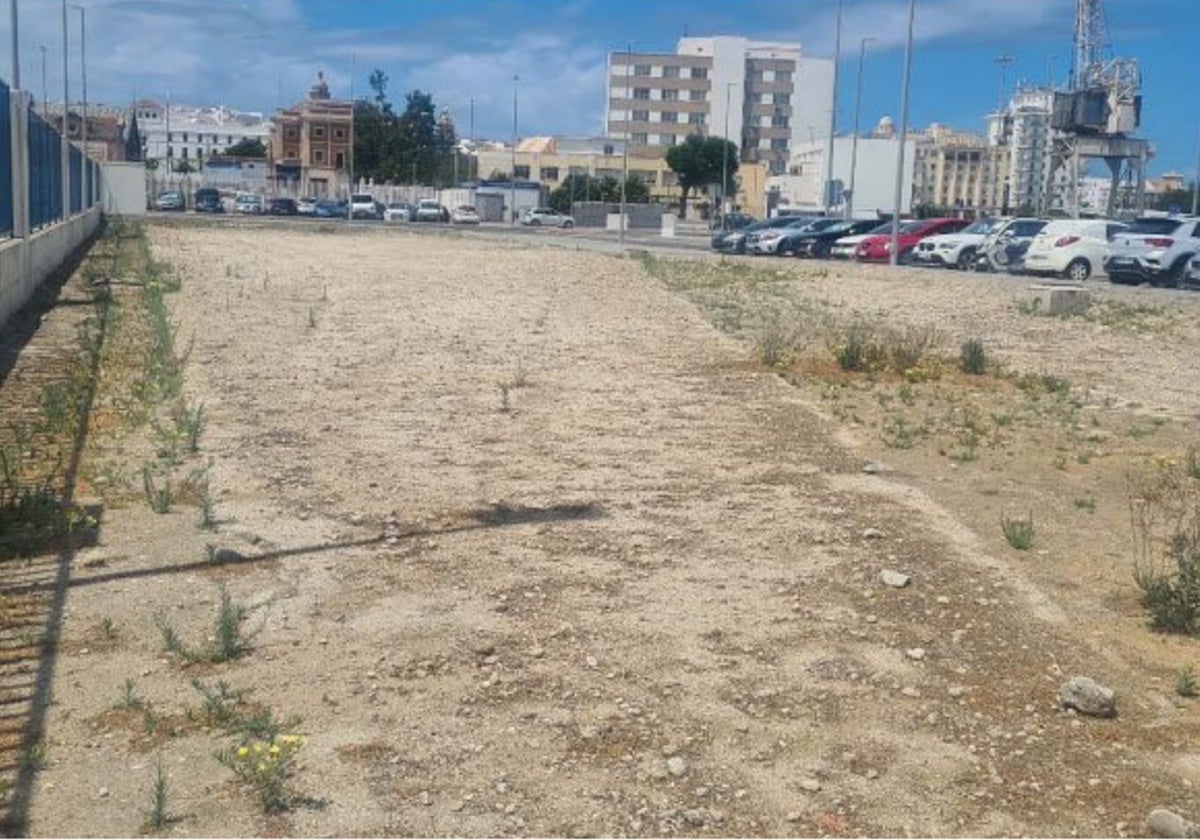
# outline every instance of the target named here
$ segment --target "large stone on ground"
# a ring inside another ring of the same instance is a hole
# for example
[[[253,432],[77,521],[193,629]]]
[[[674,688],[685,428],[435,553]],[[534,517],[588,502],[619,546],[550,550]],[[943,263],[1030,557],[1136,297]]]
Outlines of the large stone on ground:
[[[1114,717],[1117,713],[1115,701],[1115,691],[1087,677],[1075,676],[1062,686],[1059,696],[1059,703],[1063,708],[1075,710],[1082,714],[1098,717]]]

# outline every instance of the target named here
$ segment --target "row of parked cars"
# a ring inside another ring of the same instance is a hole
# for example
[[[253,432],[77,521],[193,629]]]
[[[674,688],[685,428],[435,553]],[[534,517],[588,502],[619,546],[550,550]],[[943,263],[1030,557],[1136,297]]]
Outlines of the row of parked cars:
[[[1112,282],[1173,287],[1200,285],[1200,218],[1187,216],[1149,216],[1129,221],[992,217],[971,221],[955,218],[901,220],[898,233],[898,263],[965,270],[1000,271],[1067,278],[1078,283],[1104,271]],[[712,236],[712,249],[726,253],[759,254],[890,263],[892,252],[892,221],[846,220],[819,217],[783,216],[761,221],[727,218],[723,229]]]
[[[228,211],[248,215],[303,216],[318,218],[349,218],[357,220],[373,220],[413,222],[449,222],[459,224],[479,224],[480,219],[475,207],[461,204],[450,211],[435,199],[422,199],[417,204],[403,203],[382,204],[368,194],[353,194],[348,200],[322,199],[307,197],[296,199],[281,197],[267,199],[257,193],[239,192],[231,199],[225,199],[216,188],[200,188],[194,194],[193,210],[198,213],[224,214]],[[187,209],[186,195],[180,190],[168,190],[159,193],[153,203],[154,209],[165,212],[176,211],[181,212]]]

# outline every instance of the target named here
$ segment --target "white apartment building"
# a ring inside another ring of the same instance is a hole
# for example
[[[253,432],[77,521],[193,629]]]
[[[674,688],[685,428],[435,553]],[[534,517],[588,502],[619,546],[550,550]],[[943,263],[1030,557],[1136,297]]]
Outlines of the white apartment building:
[[[139,133],[143,140],[145,160],[186,160],[195,169],[201,169],[205,159],[222,153],[229,147],[247,139],[259,139],[266,147],[270,133],[270,122],[257,112],[241,112],[221,106],[203,108],[173,104],[166,106],[151,100],[140,100],[134,104]]]
[[[675,53],[613,52],[608,56],[606,134],[628,139],[630,146],[668,147],[682,141],[689,133],[723,137],[738,145],[744,162],[765,162],[773,173],[785,173],[792,149],[800,142],[827,135],[832,106],[833,60],[804,57],[800,45],[759,42],[736,36],[679,39]]]
[[[1031,212],[1043,214],[1052,209],[1061,209],[1069,177],[1065,167],[1060,169],[1052,186],[1048,184],[1051,153],[1054,134],[1051,124],[1053,104],[1053,90],[1043,87],[1018,86],[1005,110],[988,116],[988,145],[1008,147],[1007,207],[1013,212]]]
[[[851,162],[854,155],[854,185],[853,208],[855,217],[868,217],[878,213],[889,214],[893,211],[899,138],[859,137],[855,155],[853,137],[837,137],[834,144],[833,180],[840,180],[847,190],[851,182]],[[767,191],[775,194],[774,207],[814,211],[823,209],[828,149],[827,139],[797,143],[792,154],[788,173],[767,178]],[[907,214],[912,210],[917,149],[917,143],[911,137],[906,141],[903,184],[900,213]]]

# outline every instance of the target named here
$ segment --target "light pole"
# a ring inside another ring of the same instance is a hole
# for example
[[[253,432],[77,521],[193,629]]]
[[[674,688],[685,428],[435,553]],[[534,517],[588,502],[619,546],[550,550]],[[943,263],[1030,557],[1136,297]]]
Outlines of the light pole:
[[[625,137],[623,145],[623,155],[622,178],[620,188],[620,209],[619,232],[619,243],[624,246],[626,235],[626,187],[628,179],[628,148],[631,137],[632,110],[627,113]],[[629,81],[632,57],[632,42],[627,42],[626,56],[625,91],[626,96],[632,101],[632,94],[629,88]]]
[[[851,157],[850,176],[850,183],[846,198],[846,216],[848,220],[853,218],[853,207],[856,178],[856,170],[858,135],[860,128],[860,114],[863,72],[866,44],[877,40],[873,37],[863,37],[860,42],[860,54],[857,77]]]
[[[1192,206],[1191,210],[1192,216],[1200,215],[1200,185],[1200,130],[1198,130],[1197,137],[1197,163],[1195,180],[1193,186]]]
[[[834,204],[833,186],[834,180],[834,155],[837,115],[837,106],[842,24],[842,12],[843,0],[838,0],[836,19],[835,52],[833,72],[832,99],[830,113],[830,123],[827,153],[827,170],[828,176],[825,183],[825,199],[824,203],[827,215]]]
[[[895,179],[894,204],[890,244],[890,263],[894,266],[899,265],[899,222],[902,202],[904,173],[905,146],[908,128],[908,107],[916,0],[909,0],[908,26],[903,75],[901,111],[901,129],[897,154],[897,169]]]
[[[47,94],[47,68],[46,64],[47,56],[47,47],[41,44],[40,48],[42,60],[41,67],[42,82],[43,116],[46,115],[48,101]]]
[[[68,24],[67,5],[66,1],[62,0],[61,9],[61,22],[63,51],[62,55],[63,65],[63,116],[61,126],[61,149],[62,211],[61,220],[65,221],[70,213],[70,167],[68,131],[69,115],[68,56]]]
[[[721,229],[725,230],[726,216],[726,208],[727,198],[726,193],[728,181],[728,146],[724,146],[723,151],[722,163],[721,204]],[[724,128],[724,138],[727,144],[729,141],[729,128],[730,92],[734,82],[727,82],[726,87],[726,94]]]
[[[519,75],[513,75],[513,130],[511,160],[510,187],[510,209],[511,223],[515,225],[517,221],[515,198],[516,192],[516,151],[518,132],[518,91]]]
[[[353,219],[354,177],[354,147],[353,130],[355,103],[354,98],[354,81],[356,73],[356,53],[351,53],[352,69],[349,88],[350,92],[350,140],[348,160],[349,164],[349,192],[347,204],[347,221],[351,223]]]
[[[81,209],[87,209],[90,199],[90,176],[88,162],[88,110],[86,60],[86,12],[84,6],[73,4],[68,4],[69,8],[76,10],[80,13],[80,49],[82,96],[82,119],[81,140],[83,152],[82,173]]]
[[[474,160],[476,152],[474,137],[474,99],[471,97],[469,108],[469,128],[470,156],[468,162],[468,176],[469,180],[474,181],[476,177]]]

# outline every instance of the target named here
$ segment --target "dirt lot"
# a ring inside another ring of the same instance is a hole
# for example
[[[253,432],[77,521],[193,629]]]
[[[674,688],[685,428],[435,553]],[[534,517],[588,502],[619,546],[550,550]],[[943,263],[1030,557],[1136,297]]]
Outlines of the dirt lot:
[[[154,252],[183,283],[172,304],[190,406],[204,405],[199,453],[171,456],[176,484],[193,488],[206,465],[217,530],[198,529],[195,493],[156,515],[143,499],[142,464],[164,459],[160,437],[98,425],[85,453],[83,495],[104,504],[98,543],[74,557],[28,828],[36,835],[121,835],[143,831],[161,761],[171,821],[149,832],[183,835],[1139,835],[1149,808],[1165,805],[1198,818],[1200,706],[1175,694],[1178,669],[1200,659],[1195,642],[1149,632],[1134,583],[1127,481],[1196,443],[1200,384],[1193,372],[1200,300],[1105,291],[1086,317],[1050,318],[1031,308],[1028,284],[1004,279],[768,262],[622,258],[535,244],[381,231],[345,233],[151,227]],[[828,346],[850,322],[936,327],[951,356],[965,338],[980,337],[1010,375],[851,376],[833,365]],[[192,681],[212,692],[227,683],[225,708],[240,716],[270,708],[283,733],[303,735],[287,810],[269,816],[215,754],[238,743]],[[1115,688],[1120,715],[1105,721],[1057,709],[1058,686],[1078,673]],[[222,586],[244,608],[248,652],[218,664],[193,654],[212,645]],[[1006,544],[999,520],[1031,514],[1038,532],[1029,552]],[[912,577],[903,589],[881,584],[884,569]],[[164,653],[164,626],[177,632],[182,653]]]

